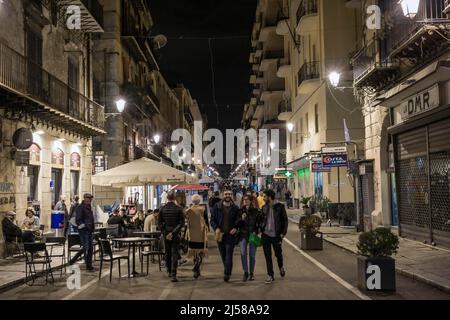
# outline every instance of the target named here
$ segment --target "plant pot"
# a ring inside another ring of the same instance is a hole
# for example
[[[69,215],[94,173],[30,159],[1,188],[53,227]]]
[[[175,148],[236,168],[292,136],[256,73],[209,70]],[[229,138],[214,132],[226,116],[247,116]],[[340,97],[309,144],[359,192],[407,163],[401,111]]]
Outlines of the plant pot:
[[[304,250],[323,250],[323,235],[320,231],[315,234],[311,232],[306,231],[302,231],[300,232],[301,240],[300,238],[301,249]]]
[[[388,257],[374,257],[358,256],[357,261],[358,283],[358,287],[362,290],[369,291],[396,292],[396,282],[395,259]]]

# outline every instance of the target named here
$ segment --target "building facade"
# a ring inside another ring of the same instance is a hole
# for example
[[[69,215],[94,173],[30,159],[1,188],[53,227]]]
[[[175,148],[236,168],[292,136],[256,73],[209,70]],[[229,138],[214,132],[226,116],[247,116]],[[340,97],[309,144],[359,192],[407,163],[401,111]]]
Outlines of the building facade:
[[[369,229],[379,225],[398,226],[400,235],[428,243],[450,247],[449,170],[450,161],[449,90],[450,86],[449,57],[450,4],[447,0],[418,1],[418,7],[407,13],[398,3],[387,1],[364,1],[352,4],[360,10],[364,22],[367,5],[376,5],[380,7],[383,19],[378,30],[371,30],[366,27],[360,37],[360,50],[353,56],[355,94],[363,105],[366,135],[365,140],[365,160],[359,167],[359,178],[361,182],[361,199],[360,204],[365,228]]]
[[[328,197],[334,204],[354,203],[354,188],[348,178],[348,169],[334,167],[328,170],[316,172],[311,162],[319,157],[323,147],[334,147],[345,146],[344,125],[345,120],[353,144],[349,148],[349,158],[355,159],[357,155],[354,148],[361,149],[363,135],[361,111],[354,99],[352,90],[348,88],[335,88],[328,82],[328,75],[332,72],[338,72],[347,80],[352,80],[351,68],[347,59],[355,46],[357,23],[354,9],[345,8],[346,1],[302,0],[280,2],[283,13],[276,24],[275,33],[283,39],[284,58],[278,60],[276,66],[276,76],[284,82],[282,95],[283,103],[278,111],[278,118],[288,124],[290,130],[286,130],[286,167],[292,174],[287,184],[293,195],[294,205],[298,208],[301,198],[322,195]]]
[[[69,205],[71,197],[91,191],[92,159],[92,137],[104,134],[104,107],[93,100],[93,86],[92,47],[95,34],[103,32],[102,9],[97,1],[6,1],[0,3],[0,191],[0,213],[10,210],[16,211],[19,224],[24,220],[26,207],[34,207],[40,218],[40,222],[47,230],[51,228],[51,210],[60,197],[65,194]],[[80,24],[73,29],[67,24],[67,8],[68,4],[78,6],[82,14],[76,19]]]

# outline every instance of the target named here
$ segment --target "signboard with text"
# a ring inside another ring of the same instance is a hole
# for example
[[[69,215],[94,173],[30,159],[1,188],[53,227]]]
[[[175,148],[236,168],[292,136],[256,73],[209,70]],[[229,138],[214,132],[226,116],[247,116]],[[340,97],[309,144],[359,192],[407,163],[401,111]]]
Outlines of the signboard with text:
[[[311,171],[314,172],[330,172],[331,170],[331,168],[325,168],[323,165],[322,158],[315,158],[311,160]]]
[[[348,158],[347,154],[344,154],[331,153],[327,154],[322,154],[322,160],[323,168],[325,168],[329,169],[335,167],[347,167],[348,165]]]
[[[439,107],[440,103],[439,94],[439,85],[437,84],[432,87],[415,95],[410,97],[405,101],[401,102],[400,108],[402,119],[404,120],[432,109]]]

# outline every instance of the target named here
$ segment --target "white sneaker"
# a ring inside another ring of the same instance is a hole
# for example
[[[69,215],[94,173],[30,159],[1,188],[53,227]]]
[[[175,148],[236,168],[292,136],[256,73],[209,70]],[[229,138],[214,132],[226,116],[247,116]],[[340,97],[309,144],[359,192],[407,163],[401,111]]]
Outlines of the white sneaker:
[[[265,282],[265,284],[270,284],[274,282],[275,280],[273,276],[268,276]]]

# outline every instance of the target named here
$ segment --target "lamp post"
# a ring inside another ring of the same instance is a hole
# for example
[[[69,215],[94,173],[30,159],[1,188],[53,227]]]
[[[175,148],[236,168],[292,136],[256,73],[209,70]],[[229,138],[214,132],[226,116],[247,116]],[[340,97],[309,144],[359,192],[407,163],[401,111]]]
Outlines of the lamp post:
[[[411,19],[414,19],[417,14],[419,10],[420,0],[400,0],[399,3],[400,4],[403,11],[404,16]]]
[[[105,118],[107,118],[111,116],[120,115],[122,114],[125,109],[126,105],[127,102],[123,99],[121,98],[117,100],[116,99],[115,103],[117,111],[118,112],[112,113],[105,113]]]

